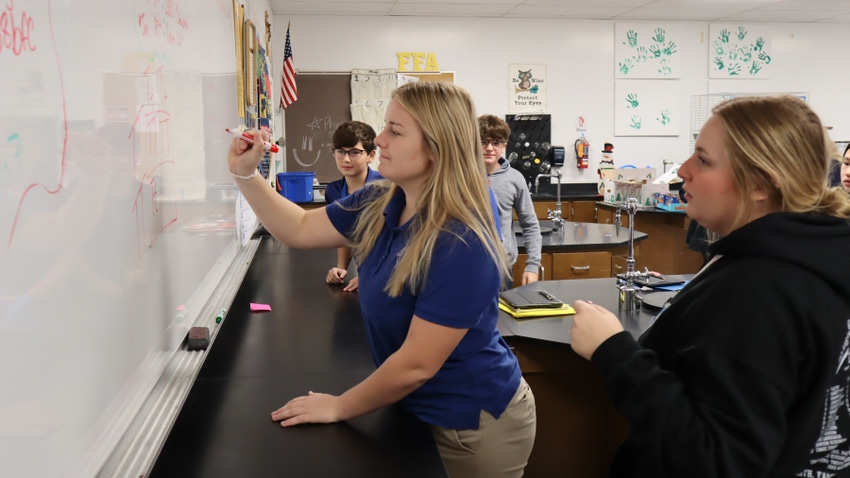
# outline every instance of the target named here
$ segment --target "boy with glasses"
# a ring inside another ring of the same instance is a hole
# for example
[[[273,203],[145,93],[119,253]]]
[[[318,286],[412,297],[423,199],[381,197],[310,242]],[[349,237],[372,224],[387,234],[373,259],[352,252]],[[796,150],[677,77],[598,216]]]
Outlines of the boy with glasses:
[[[326,203],[330,204],[364,187],[366,183],[378,179],[383,179],[377,170],[370,169],[369,164],[376,158],[376,147],[374,142],[376,134],[373,128],[368,124],[358,121],[348,121],[340,125],[335,131],[332,137],[333,153],[337,168],[344,177],[340,179],[329,183],[326,188],[325,197]],[[331,268],[326,277],[326,283],[331,284],[343,284],[351,261],[351,253],[348,247],[340,247],[337,251],[338,258],[336,266]],[[357,291],[359,284],[359,279],[355,277],[342,290],[347,291]]]
[[[512,227],[513,211],[516,210],[518,220],[523,233],[523,238],[528,256],[520,284],[512,284],[516,286],[523,285],[538,281],[538,272],[541,264],[542,240],[539,224],[529,191],[522,174],[511,166],[504,157],[505,149],[510,133],[510,128],[505,121],[495,115],[483,115],[478,118],[484,160],[490,187],[496,196],[502,240],[508,255],[508,262],[512,267],[518,258],[517,240]]]

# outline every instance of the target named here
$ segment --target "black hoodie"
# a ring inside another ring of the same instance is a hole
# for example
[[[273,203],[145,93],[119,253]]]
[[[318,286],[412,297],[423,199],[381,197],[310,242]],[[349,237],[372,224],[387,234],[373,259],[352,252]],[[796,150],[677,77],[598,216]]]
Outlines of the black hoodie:
[[[842,219],[812,214],[774,213],[749,223],[709,247],[714,258],[664,309],[637,342],[626,332],[615,335],[598,347],[591,360],[603,370],[607,387],[617,408],[630,422],[629,434],[615,457],[611,477],[821,477],[850,475],[850,361],[848,357],[850,306],[850,226]]]

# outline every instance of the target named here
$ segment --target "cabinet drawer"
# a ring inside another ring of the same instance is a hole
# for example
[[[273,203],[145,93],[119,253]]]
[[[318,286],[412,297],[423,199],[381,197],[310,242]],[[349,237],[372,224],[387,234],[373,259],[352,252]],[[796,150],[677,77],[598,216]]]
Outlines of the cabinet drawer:
[[[612,256],[611,260],[612,266],[612,272],[611,276],[613,277],[618,274],[622,274],[626,272],[627,268],[627,258],[623,256]]]
[[[548,210],[554,210],[557,204],[553,201],[534,201],[533,204],[538,220],[548,220]],[[563,203],[562,206],[563,209]]]
[[[597,209],[595,201],[572,201],[570,204],[570,211],[569,220],[576,222],[580,222],[597,223]]]
[[[553,280],[574,279],[601,278],[611,277],[611,256],[610,252],[578,252],[576,253],[561,253],[553,254],[552,262]]]

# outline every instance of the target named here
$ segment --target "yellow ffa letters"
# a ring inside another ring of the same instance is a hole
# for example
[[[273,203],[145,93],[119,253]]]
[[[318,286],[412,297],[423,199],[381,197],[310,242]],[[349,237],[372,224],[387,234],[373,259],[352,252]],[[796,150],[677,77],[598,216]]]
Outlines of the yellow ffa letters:
[[[417,72],[428,71],[440,72],[437,62],[435,54],[432,52],[397,52],[398,62],[398,72],[411,71]]]

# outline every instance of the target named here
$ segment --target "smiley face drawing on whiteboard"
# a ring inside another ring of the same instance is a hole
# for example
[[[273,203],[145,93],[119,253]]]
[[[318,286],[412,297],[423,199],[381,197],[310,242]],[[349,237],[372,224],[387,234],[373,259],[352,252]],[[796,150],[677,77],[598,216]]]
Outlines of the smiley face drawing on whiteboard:
[[[293,147],[291,149],[293,157],[298,164],[303,167],[310,167],[317,163],[320,158],[323,149],[329,151],[332,144],[329,139],[336,127],[330,117],[328,116],[322,118],[314,117],[306,126],[310,131],[309,135],[302,135],[301,140],[300,149]]]

